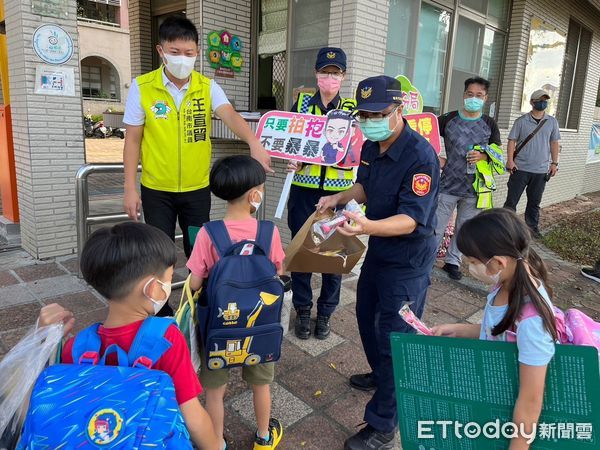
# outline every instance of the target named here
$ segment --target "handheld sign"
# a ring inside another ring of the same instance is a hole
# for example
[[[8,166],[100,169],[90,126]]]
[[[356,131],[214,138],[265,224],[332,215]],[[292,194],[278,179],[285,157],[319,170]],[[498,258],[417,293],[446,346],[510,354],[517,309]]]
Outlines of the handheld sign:
[[[345,158],[352,139],[352,132],[354,120],[348,111],[338,110],[332,110],[325,116],[320,116],[280,111],[271,111],[262,116],[258,125],[257,134],[261,143],[271,157],[281,158],[306,163],[326,166],[338,164]]]
[[[413,130],[418,132],[422,136],[430,143],[439,156],[441,149],[441,141],[438,121],[436,116],[431,113],[420,113],[416,114],[412,114],[404,116],[409,125]]]

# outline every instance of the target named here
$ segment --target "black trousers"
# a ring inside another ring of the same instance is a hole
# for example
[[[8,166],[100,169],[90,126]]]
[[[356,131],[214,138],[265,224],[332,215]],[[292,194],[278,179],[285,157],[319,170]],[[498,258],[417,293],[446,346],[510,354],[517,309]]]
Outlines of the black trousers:
[[[528,226],[534,231],[538,231],[540,205],[546,184],[546,174],[542,174],[527,172],[518,170],[510,175],[508,183],[508,192],[504,207],[515,211],[518,203],[524,190],[526,190],[527,202],[525,213],[525,220]]]
[[[189,258],[192,248],[189,238],[189,226],[201,226],[210,220],[211,195],[209,187],[189,192],[176,193],[154,190],[141,185],[141,199],[145,222],[162,230],[174,241],[175,237],[175,227],[178,220],[183,236],[184,254]],[[174,312],[167,302],[164,307],[159,311],[158,316],[172,316]]]
[[[288,202],[288,224],[293,238],[315,210],[315,205],[322,196],[332,195],[334,192],[308,188],[292,185]],[[340,302],[341,275],[331,274],[322,274],[321,290],[317,302],[317,314],[330,317]],[[295,309],[311,309],[313,305],[313,293],[311,283],[312,273],[291,272],[293,297],[292,301]]]
[[[154,190],[141,185],[141,199],[145,222],[162,230],[173,240],[175,239],[175,228],[178,221],[183,234],[183,242],[185,255],[189,258],[192,248],[190,243],[188,230],[190,226],[201,226],[210,220],[210,212],[211,202],[210,191],[209,187],[189,192],[176,193]]]

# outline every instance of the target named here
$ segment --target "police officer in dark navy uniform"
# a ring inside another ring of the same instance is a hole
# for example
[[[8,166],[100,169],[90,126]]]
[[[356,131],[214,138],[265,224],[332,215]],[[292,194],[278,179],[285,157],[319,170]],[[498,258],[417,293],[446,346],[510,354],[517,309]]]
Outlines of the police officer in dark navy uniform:
[[[349,189],[354,181],[354,172],[352,168],[342,168],[335,166],[325,166],[306,164],[299,165],[291,162],[288,169],[295,171],[288,203],[288,223],[292,236],[296,235],[309,217],[315,210],[315,206],[320,197]],[[333,109],[354,110],[355,99],[340,97],[339,91],[346,74],[346,55],[341,48],[325,47],[318,51],[315,67],[315,75],[319,90],[314,94],[300,93],[291,111],[306,114],[325,115]],[[330,318],[340,300],[341,275],[331,274],[322,274],[321,290],[317,302],[317,318],[314,334],[317,339],[326,339],[330,333]],[[311,283],[311,273],[292,272],[293,303],[297,313],[295,323],[295,335],[301,339],[308,339],[310,335],[310,321],[313,295]]]
[[[390,332],[413,332],[412,328],[403,321],[398,312],[407,303],[418,317],[422,315],[436,252],[435,219],[440,169],[439,162],[434,150],[428,142],[409,126],[402,116],[401,86],[396,79],[384,75],[361,80],[356,91],[358,118],[361,130],[367,139],[363,146],[357,180],[350,190],[319,199],[318,209],[323,209],[346,203],[352,199],[367,205],[365,217],[346,212],[349,221],[337,230],[346,235],[369,234],[368,248],[358,283],[357,292],[356,314],[362,342],[372,373],[352,376],[352,385],[377,386],[372,399],[367,403],[364,418],[368,425],[345,442],[345,450],[393,449],[395,432],[398,422],[391,354]]]

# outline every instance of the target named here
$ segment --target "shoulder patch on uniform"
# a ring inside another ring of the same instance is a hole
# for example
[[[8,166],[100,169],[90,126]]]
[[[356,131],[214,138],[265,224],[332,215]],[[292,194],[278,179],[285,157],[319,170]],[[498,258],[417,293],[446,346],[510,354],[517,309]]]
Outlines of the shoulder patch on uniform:
[[[414,193],[418,196],[423,196],[427,195],[430,191],[431,185],[431,178],[428,174],[419,173],[414,175],[413,176],[412,185],[412,189]]]

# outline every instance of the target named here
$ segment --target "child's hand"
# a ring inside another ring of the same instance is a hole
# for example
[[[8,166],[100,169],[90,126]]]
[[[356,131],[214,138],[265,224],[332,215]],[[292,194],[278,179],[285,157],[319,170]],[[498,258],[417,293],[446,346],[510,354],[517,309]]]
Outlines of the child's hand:
[[[441,324],[443,325],[438,325],[431,328],[434,336],[457,337],[459,334],[460,324]]]
[[[69,311],[58,304],[55,303],[42,307],[39,315],[38,322],[38,327],[48,326],[62,322],[64,325],[64,336],[67,336],[73,328],[75,321],[73,314]]]

